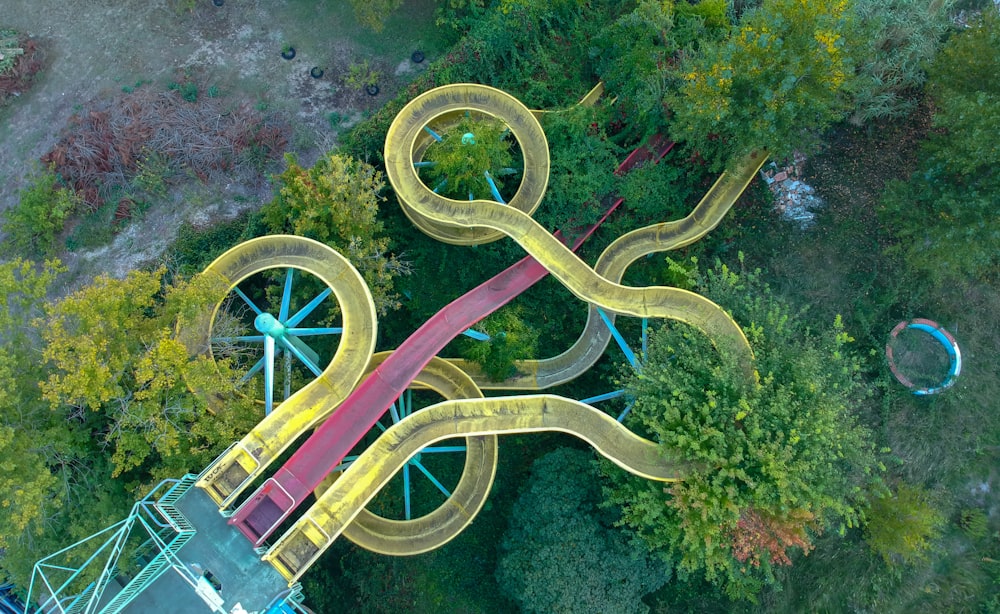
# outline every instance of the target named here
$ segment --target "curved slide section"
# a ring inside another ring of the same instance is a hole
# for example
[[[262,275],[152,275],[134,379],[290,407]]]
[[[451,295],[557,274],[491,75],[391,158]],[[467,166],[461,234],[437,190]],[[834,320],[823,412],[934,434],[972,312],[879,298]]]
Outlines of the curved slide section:
[[[519,144],[523,155],[523,174],[519,188],[506,206],[530,215],[540,204],[548,183],[550,160],[547,140],[538,119],[515,98],[499,90],[472,84],[457,84],[434,89],[414,99],[397,116],[390,128],[386,143],[386,155],[393,155],[398,162],[407,166],[416,178],[417,172],[413,164],[420,161],[423,152],[434,138],[424,128],[431,124],[449,124],[470,109],[503,120]],[[401,205],[408,218],[426,234],[443,242],[459,245],[471,245],[482,244],[502,238],[505,234],[499,229],[423,215],[419,208],[412,207],[404,194],[398,193]],[[408,140],[396,142],[389,139],[398,124],[406,124]],[[431,98],[426,95],[434,92],[439,93]]]
[[[766,160],[765,154],[745,159],[735,170],[723,173],[688,216],[682,219],[641,228],[621,236],[604,250],[594,267],[595,274],[619,284],[628,266],[649,254],[683,248],[699,240],[717,227]],[[497,382],[484,375],[478,365],[462,359],[447,359],[473,377],[480,388],[495,390],[541,390],[568,382],[592,367],[603,354],[611,339],[610,330],[599,315],[597,305],[590,304],[584,329],[577,341],[562,354],[546,359],[520,361],[516,363],[518,374],[506,380]],[[614,321],[615,313],[608,316]]]
[[[508,94],[486,86],[461,84],[433,89],[417,97],[401,110],[388,132],[385,149],[387,174],[399,198],[421,216],[443,224],[466,226],[485,226],[502,232],[513,239],[581,300],[618,313],[638,317],[675,319],[699,328],[718,344],[723,344],[739,356],[748,377],[752,374],[752,352],[740,327],[716,304],[704,297],[678,288],[660,287],[629,288],[603,277],[597,273],[518,207],[508,206],[484,200],[462,202],[443,197],[433,192],[422,183],[412,163],[412,146],[422,138],[423,127],[445,109],[451,110],[459,105],[493,114],[508,124],[524,150],[526,169],[530,161],[542,156],[530,149],[540,138],[535,132],[537,122],[526,107]]]
[[[678,459],[664,458],[657,444],[633,434],[606,413],[585,404],[552,394],[443,402],[415,412],[388,430],[352,464],[336,482],[336,486],[323,494],[307,513],[268,550],[263,559],[270,562],[291,583],[296,582],[305,571],[360,513],[376,494],[403,465],[423,448],[448,438],[551,431],[559,431],[579,437],[625,470],[650,480],[677,481],[692,468]]]
[[[439,507],[427,515],[407,521],[390,520],[376,515],[364,508],[343,531],[343,535],[355,544],[377,553],[397,556],[423,553],[441,546],[463,530],[479,512],[486,501],[496,474],[498,444],[496,434],[465,437],[466,457],[462,474],[450,497]],[[435,391],[448,400],[483,398],[482,392],[467,374],[439,358],[433,358],[420,372],[413,381],[414,386]],[[319,496],[335,483],[339,476],[330,475],[315,493]],[[370,366],[373,370],[393,353],[382,352],[375,355]]]
[[[332,248],[313,240],[294,236],[276,235],[254,239],[230,249],[209,265],[205,272],[221,275],[228,282],[230,290],[252,275],[273,268],[295,268],[311,273],[332,289],[342,311],[343,337],[332,360],[320,376],[283,403],[203,471],[197,483],[222,507],[242,491],[259,472],[282,453],[297,437],[323,420],[353,389],[365,371],[374,350],[376,338],[376,312],[371,294],[363,278],[348,260]]]

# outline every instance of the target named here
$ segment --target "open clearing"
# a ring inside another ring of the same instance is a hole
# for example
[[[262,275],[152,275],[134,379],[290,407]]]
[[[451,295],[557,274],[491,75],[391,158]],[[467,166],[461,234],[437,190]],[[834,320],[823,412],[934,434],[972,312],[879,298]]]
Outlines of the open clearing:
[[[0,25],[17,30],[36,40],[45,57],[45,66],[30,89],[0,111],[0,211],[12,206],[37,160],[52,147],[73,113],[85,112],[91,102],[115,96],[141,82],[159,90],[185,77],[196,81],[202,93],[212,86],[223,97],[250,102],[280,116],[293,125],[288,147],[306,163],[336,143],[336,130],[328,119],[332,113],[344,118],[342,129],[381,104],[425,65],[410,62],[410,53],[420,48],[433,61],[440,47],[433,25],[434,0],[411,0],[389,20],[383,32],[376,35],[357,26],[348,3],[337,0],[229,0],[220,8],[208,0],[5,0]],[[63,255],[79,279],[104,271],[119,275],[133,267],[155,259],[173,236],[172,229],[185,220],[201,225],[228,218],[269,198],[270,186],[210,185],[185,186],[164,203],[157,203],[117,236],[112,247]],[[341,80],[352,63],[366,60],[382,74],[378,97],[343,87]],[[280,57],[284,45],[294,46],[297,55],[290,61]],[[325,70],[321,79],[309,77],[313,66]]]

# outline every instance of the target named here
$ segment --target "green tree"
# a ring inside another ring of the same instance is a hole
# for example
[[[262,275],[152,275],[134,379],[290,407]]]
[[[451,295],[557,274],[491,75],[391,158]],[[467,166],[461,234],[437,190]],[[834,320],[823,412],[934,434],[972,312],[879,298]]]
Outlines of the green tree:
[[[620,178],[611,171],[619,164],[622,151],[608,136],[602,127],[608,120],[607,112],[598,108],[575,106],[563,111],[547,114],[542,120],[550,144],[551,165],[549,184],[541,205],[535,216],[539,223],[553,230],[568,227],[582,227],[594,223],[605,212],[605,198],[618,191]]]
[[[215,306],[227,289],[222,281],[199,277],[190,282],[180,282],[164,291],[162,269],[150,272],[132,271],[123,281],[100,276],[92,284],[47,307],[42,334],[44,345],[42,356],[51,369],[40,389],[54,411],[63,412],[69,420],[84,422],[100,434],[100,441],[109,447],[113,478],[121,475],[132,479],[135,489],[142,490],[150,481],[195,470],[209,461],[218,450],[254,424],[256,415],[251,402],[234,399],[224,416],[210,416],[205,400],[190,390],[232,391],[237,377],[224,361],[213,362],[205,356],[191,357],[187,347],[175,335],[176,322],[187,323]]]
[[[52,410],[42,398],[38,382],[45,377],[45,365],[38,359],[43,347],[37,321],[44,312],[45,298],[62,267],[57,261],[37,265],[20,259],[0,264],[0,412],[0,552],[0,576],[6,576],[20,586],[26,586],[35,560],[66,545],[67,536],[83,536],[96,528],[109,517],[90,507],[97,492],[117,493],[117,485],[111,482],[99,455],[104,453],[92,440],[89,426]],[[116,520],[128,502],[113,514]]]
[[[63,230],[66,219],[77,207],[79,200],[73,190],[61,185],[61,180],[53,170],[46,169],[36,173],[30,180],[30,184],[20,192],[18,204],[4,212],[3,231],[8,234],[5,245],[7,253],[26,255],[48,255],[52,250],[56,234]]]
[[[635,118],[633,129],[654,132],[667,125],[663,100],[670,84],[667,68],[678,48],[671,33],[674,27],[673,4],[659,0],[640,0],[635,9],[621,16],[603,32],[596,42],[599,50],[598,70],[609,92],[619,97],[619,104],[631,118]]]
[[[747,10],[725,39],[701,44],[696,52],[686,55],[676,73],[681,83],[665,97],[671,115],[670,137],[683,142],[718,167],[732,158],[759,148],[768,148],[781,158],[795,149],[806,149],[815,144],[821,130],[844,116],[850,105],[849,91],[854,74],[851,44],[854,35],[853,22],[845,0],[765,0],[760,7]]]
[[[31,386],[37,378],[33,351],[38,348],[30,323],[38,314],[37,305],[42,302],[52,282],[61,269],[57,262],[38,267],[27,261],[15,260],[0,264],[0,337],[3,341],[3,350],[0,354],[0,510],[0,550],[11,547],[25,533],[30,535],[39,533],[52,512],[60,503],[56,479],[49,471],[41,449],[46,443],[37,436],[46,429],[46,423],[38,421],[34,407]]]
[[[465,200],[471,194],[478,199],[492,199],[491,192],[485,173],[489,172],[499,190],[504,186],[504,176],[516,172],[511,168],[515,160],[511,152],[512,139],[505,125],[501,120],[487,116],[472,116],[464,118],[442,136],[442,141],[428,146],[423,159],[434,164],[425,171],[427,185],[435,187],[444,182],[438,193],[453,198]]]
[[[382,174],[370,165],[348,156],[327,154],[309,169],[302,168],[291,154],[286,154],[287,169],[279,176],[280,188],[277,195],[263,210],[264,222],[272,233],[288,232],[320,241],[336,249],[349,259],[364,277],[372,293],[377,310],[383,315],[399,307],[398,295],[393,290],[395,277],[408,272],[406,264],[389,253],[389,238],[381,235],[384,225],[377,219],[378,205],[384,199],[378,194],[385,186]]]
[[[731,597],[752,598],[764,582],[774,582],[773,567],[791,562],[787,552],[796,547],[808,552],[813,534],[831,528],[841,532],[859,522],[863,487],[878,485],[878,466],[867,430],[858,424],[850,408],[861,391],[857,379],[860,365],[847,351],[851,340],[838,320],[824,330],[811,329],[760,281],[759,272],[735,272],[722,264],[695,277],[694,289],[731,310],[755,350],[757,375],[747,383],[734,357],[713,347],[704,334],[684,325],[666,325],[651,335],[648,360],[638,372],[627,372],[622,383],[636,402],[625,424],[641,434],[654,438],[666,450],[681,454],[705,467],[670,487],[631,477],[606,464],[614,480],[605,492],[610,502],[622,508],[623,520],[649,548],[667,560],[675,560],[681,578],[695,571],[724,588]]]
[[[478,364],[486,375],[495,381],[503,381],[516,373],[515,361],[535,358],[539,336],[537,331],[522,319],[521,310],[515,307],[507,307],[480,321],[476,328],[490,336],[490,341],[468,340],[462,353],[467,359]]]
[[[941,535],[941,530],[946,522],[945,516],[935,505],[929,492],[918,486],[900,483],[892,496],[874,498],[868,511],[865,526],[865,540],[872,551],[880,556],[890,565],[919,563],[927,560],[932,541]]]
[[[402,5],[403,0],[349,0],[356,18],[359,23],[377,33],[382,31],[384,26],[385,20]]]
[[[990,13],[971,27],[953,35],[929,68],[928,88],[935,105],[934,128],[924,145],[922,162],[908,182],[893,182],[886,188],[881,215],[886,225],[893,230],[899,241],[890,251],[902,254],[913,268],[942,283],[970,277],[979,278],[995,275],[1000,269],[1000,218],[995,213],[996,202],[1000,196],[1000,175],[995,171],[1000,165],[1000,84],[995,77],[1000,71],[1000,17]]]
[[[614,517],[598,506],[601,496],[593,456],[587,452],[561,447],[534,462],[531,476],[513,509],[510,524],[501,542],[501,552],[496,574],[501,588],[522,606],[524,612],[555,613],[585,613],[604,614],[649,612],[641,598],[668,582],[670,569],[630,545],[626,534],[613,526]]]

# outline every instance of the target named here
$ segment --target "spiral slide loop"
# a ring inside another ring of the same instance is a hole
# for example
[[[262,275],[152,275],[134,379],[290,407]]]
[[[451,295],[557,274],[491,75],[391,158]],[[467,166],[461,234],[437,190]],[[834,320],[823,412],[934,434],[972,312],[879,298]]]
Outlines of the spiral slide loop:
[[[353,389],[362,376],[374,351],[376,336],[376,313],[372,296],[362,276],[346,258],[328,246],[313,240],[297,236],[275,235],[250,240],[230,249],[208,266],[206,273],[218,275],[228,281],[230,291],[251,275],[275,268],[296,268],[310,273],[331,288],[341,308],[344,328],[341,342],[331,362],[318,377],[283,403],[201,473],[198,484],[223,508],[248,486],[253,477],[280,455],[300,434],[323,420]]]

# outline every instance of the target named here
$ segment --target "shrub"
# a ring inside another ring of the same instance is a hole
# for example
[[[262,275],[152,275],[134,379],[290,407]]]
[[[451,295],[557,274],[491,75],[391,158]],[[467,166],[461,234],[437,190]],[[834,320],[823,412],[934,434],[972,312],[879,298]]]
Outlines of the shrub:
[[[962,529],[970,538],[975,540],[986,538],[989,534],[989,521],[988,517],[981,509],[975,508],[963,509],[960,515],[959,524]]]
[[[994,211],[1000,194],[1000,147],[996,137],[1000,124],[1000,84],[995,77],[1000,71],[1000,17],[991,12],[977,23],[950,38],[929,68],[927,85],[935,106],[932,132],[923,147],[920,165],[908,182],[893,182],[888,185],[880,214],[899,240],[887,252],[902,254],[910,266],[944,287],[972,278],[994,278],[1000,270],[1000,220]]]
[[[466,358],[480,366],[485,374],[495,381],[503,381],[516,373],[515,361],[535,358],[539,336],[537,331],[525,322],[521,317],[521,311],[515,307],[509,307],[499,311],[483,320],[476,327],[491,337],[489,341],[468,341],[463,353]]]
[[[3,231],[8,234],[6,252],[18,255],[46,256],[50,254],[57,234],[62,231],[67,218],[77,207],[79,200],[72,190],[64,186],[55,172],[49,168],[36,174],[29,185],[20,192],[18,204],[4,213]]]
[[[32,78],[43,67],[42,56],[34,40],[20,36],[12,30],[0,30],[0,106],[7,102],[9,98],[25,91],[30,85]]]
[[[348,66],[348,71],[343,80],[344,85],[349,88],[359,90],[363,90],[368,87],[376,85],[382,74],[372,67],[367,59],[352,63]]]
[[[492,199],[490,187],[483,172],[489,172],[499,190],[505,185],[503,178],[513,163],[511,151],[512,138],[507,137],[507,126],[500,120],[487,116],[481,117],[477,115],[465,118],[441,137],[443,141],[429,145],[424,155],[425,160],[435,164],[426,171],[425,184],[433,188],[443,181],[447,181],[439,192],[444,196],[465,200],[470,193],[477,199]],[[465,135],[473,135],[469,140]]]
[[[916,108],[915,92],[926,80],[925,64],[933,59],[949,26],[947,8],[951,1],[928,2],[924,0],[860,0],[854,4],[857,17],[863,31],[862,39],[864,46],[859,58],[858,77],[855,86],[854,101],[855,109],[848,119],[855,125],[862,125],[874,119],[904,117]]]
[[[946,518],[935,506],[929,492],[920,487],[901,483],[893,496],[874,499],[868,512],[865,533],[866,540],[872,551],[882,557],[888,565],[911,564],[925,561],[933,540],[940,536]]]
[[[18,57],[24,55],[24,49],[19,46],[19,38],[17,32],[10,30],[0,30],[0,76],[11,71],[12,71]]]
[[[262,210],[263,221],[273,233],[289,232],[324,242],[344,254],[364,277],[371,291],[378,311],[383,315],[400,306],[397,295],[393,289],[395,278],[409,271],[407,264],[389,253],[389,238],[383,235],[383,223],[377,218],[379,203],[385,199],[379,195],[385,184],[381,173],[370,165],[348,156],[329,154],[323,157],[311,168],[303,168],[291,154],[285,154],[287,169],[278,177],[280,186],[277,197]]]
[[[285,148],[287,127],[241,103],[235,107],[219,98],[202,98],[193,103],[185,102],[185,86],[177,85],[177,91],[158,92],[148,88],[141,88],[97,104],[87,111],[73,116],[55,147],[42,158],[43,163],[54,165],[54,170],[80,195],[88,210],[95,211],[107,200],[119,197],[122,190],[129,191],[136,175],[152,169],[164,179],[176,171],[186,171],[205,181],[224,172],[231,181],[234,173],[257,178],[261,170],[245,152],[252,150],[263,151],[266,158],[273,158]]]

